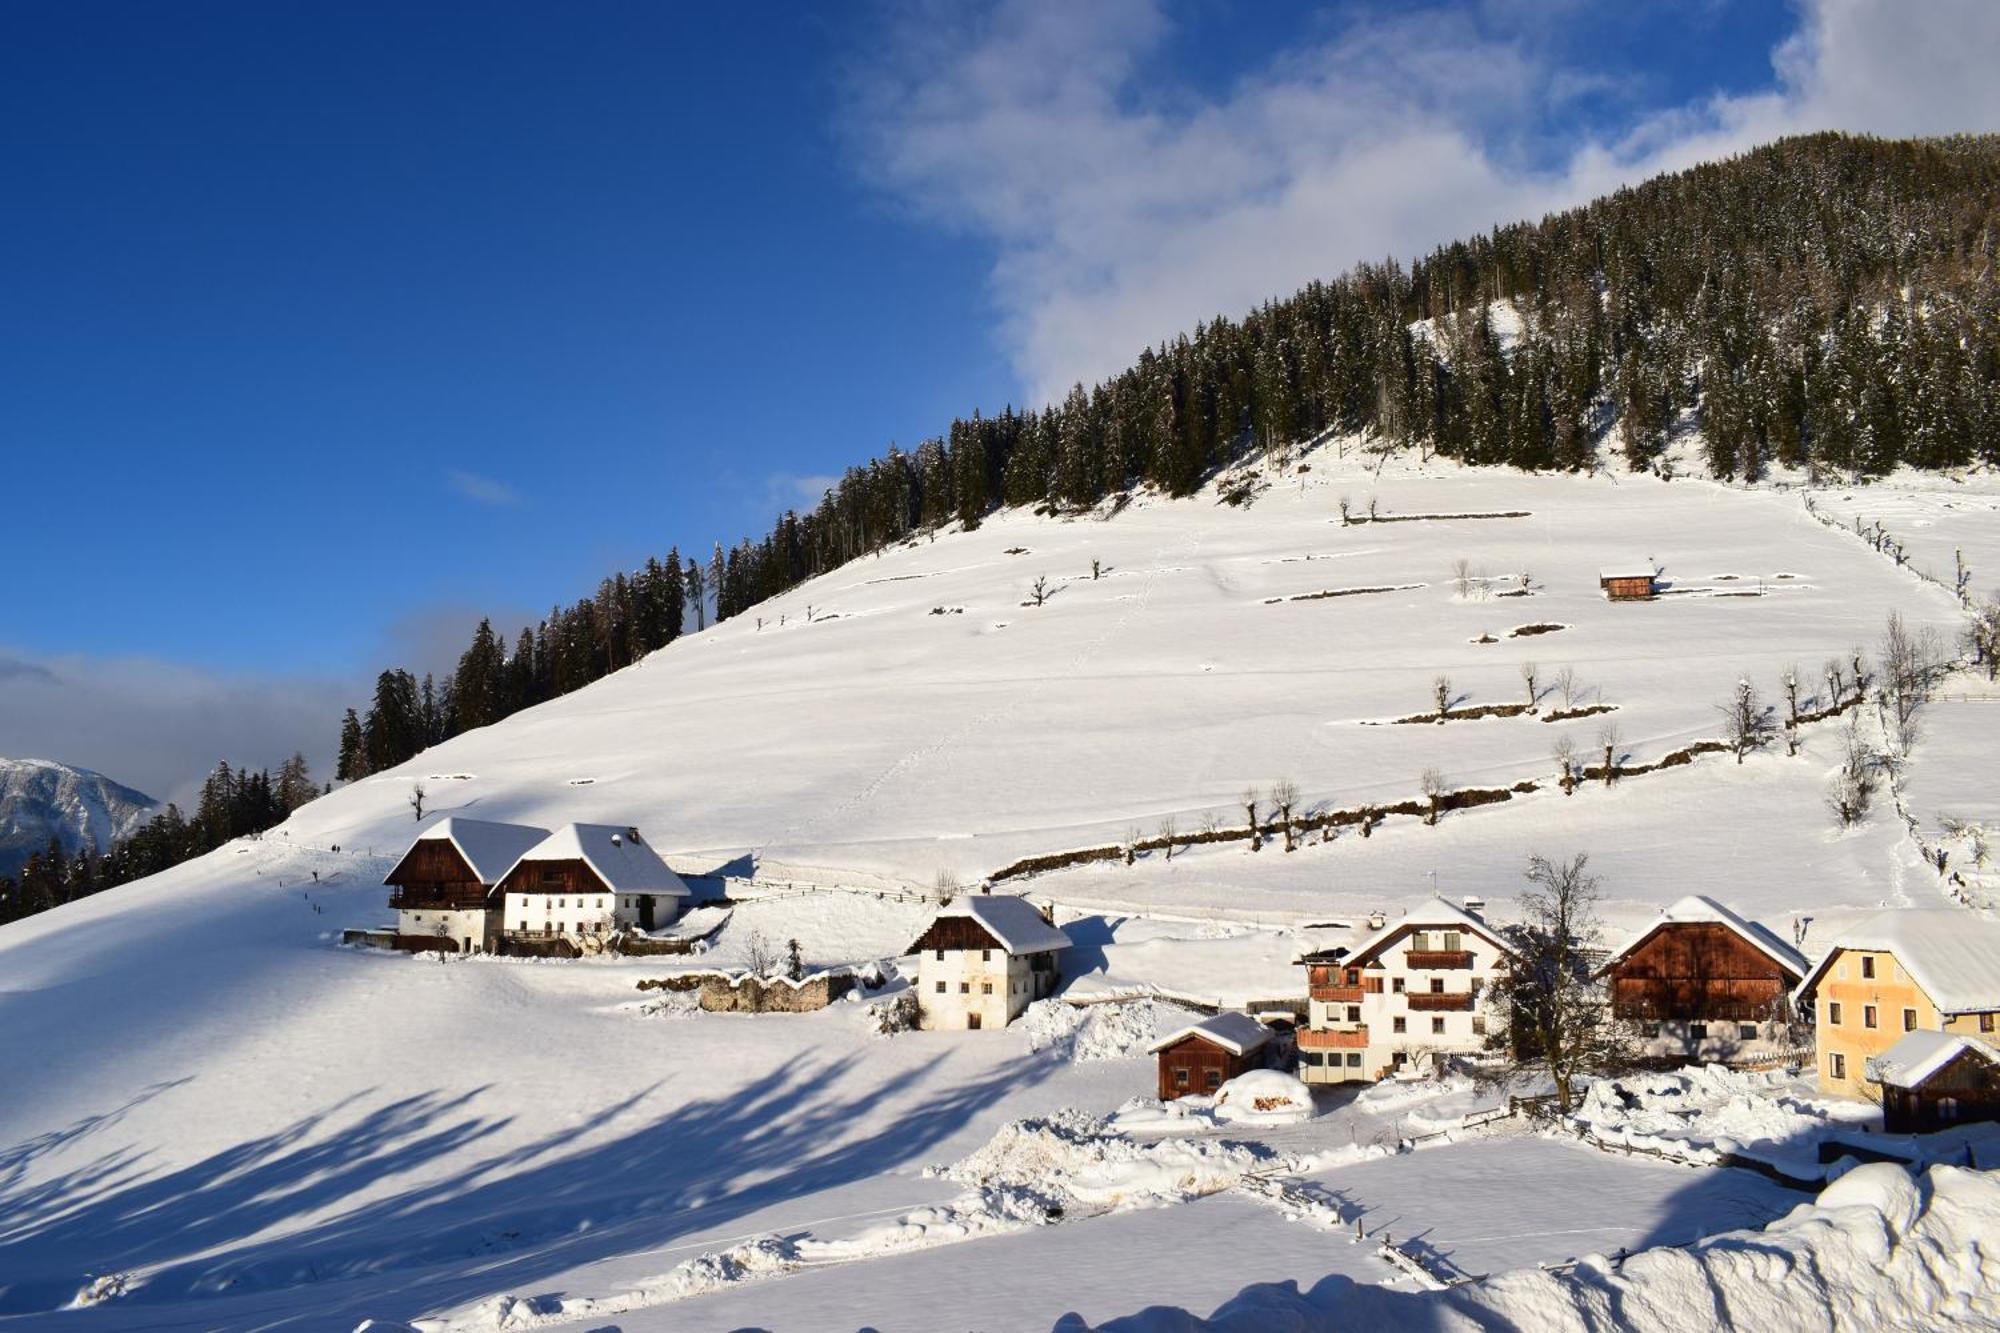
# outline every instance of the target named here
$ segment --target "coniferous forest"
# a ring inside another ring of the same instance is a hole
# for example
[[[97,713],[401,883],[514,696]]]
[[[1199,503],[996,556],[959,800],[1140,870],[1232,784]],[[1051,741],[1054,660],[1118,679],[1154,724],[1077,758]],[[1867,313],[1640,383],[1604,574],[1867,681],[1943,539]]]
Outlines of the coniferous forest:
[[[1698,431],[1708,468],[1718,477],[1757,480],[1774,464],[1840,479],[2000,462],[2000,137],[1892,141],[1828,133],[1798,138],[1634,186],[1580,208],[1444,246],[1411,265],[1368,263],[1234,320],[1218,317],[1141,354],[1130,369],[1048,408],[955,419],[940,436],[849,468],[811,513],[784,512],[768,534],[684,563],[677,548],[505,641],[486,622],[445,681],[385,670],[369,707],[342,720],[337,777],[348,781],[402,762],[429,745],[590,683],[697,629],[912,534],[1021,504],[1080,511],[1140,485],[1183,497],[1238,458],[1338,431],[1474,463],[1560,471],[1606,465],[1653,471],[1677,432]],[[1488,308],[1509,301],[1523,327],[1504,352]]]

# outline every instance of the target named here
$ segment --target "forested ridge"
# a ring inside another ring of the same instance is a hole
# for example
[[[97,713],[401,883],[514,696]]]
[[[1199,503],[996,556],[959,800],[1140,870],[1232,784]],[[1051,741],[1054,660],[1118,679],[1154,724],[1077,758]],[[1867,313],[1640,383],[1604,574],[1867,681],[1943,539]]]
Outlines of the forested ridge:
[[[370,706],[343,719],[337,776],[347,781],[402,762],[429,745],[580,687],[673,641],[685,625],[728,617],[882,546],[954,521],[971,528],[999,506],[1084,509],[1140,485],[1182,497],[1240,457],[1340,431],[1477,463],[1556,471],[1610,465],[1653,470],[1676,433],[1698,431],[1708,467],[1719,477],[1757,479],[1772,463],[1845,478],[2000,461],[2000,299],[1996,299],[1995,251],[2000,242],[2000,136],[1891,141],[1829,133],[1796,138],[1621,190],[1586,206],[1441,247],[1409,266],[1367,263],[1233,320],[1219,317],[1142,353],[1130,369],[1047,408],[958,418],[939,436],[849,468],[810,513],[784,512],[768,534],[684,563],[677,548],[505,641],[485,622],[454,671],[441,681],[385,670]],[[1518,338],[1504,351],[1488,307],[1506,300],[1521,322]]]

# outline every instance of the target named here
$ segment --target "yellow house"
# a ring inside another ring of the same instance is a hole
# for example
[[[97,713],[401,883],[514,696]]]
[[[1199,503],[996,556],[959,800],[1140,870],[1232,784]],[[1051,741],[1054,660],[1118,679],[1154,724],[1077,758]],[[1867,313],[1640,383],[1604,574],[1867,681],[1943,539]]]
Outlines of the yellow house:
[[[1872,1100],[1880,1096],[1868,1077],[1868,1061],[1886,1052],[1908,1032],[1924,1030],[1993,1038],[2000,1021],[2000,924],[1961,908],[1942,909],[1894,909],[1875,913],[1839,935],[1798,988],[1799,1009],[1814,1013],[1818,1085],[1830,1094]]]

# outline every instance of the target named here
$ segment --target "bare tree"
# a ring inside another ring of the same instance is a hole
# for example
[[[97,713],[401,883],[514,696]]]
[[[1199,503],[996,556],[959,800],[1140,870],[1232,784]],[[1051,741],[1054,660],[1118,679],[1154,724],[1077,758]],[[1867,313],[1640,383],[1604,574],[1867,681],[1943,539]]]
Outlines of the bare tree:
[[[1784,672],[1782,682],[1788,713],[1785,731],[1788,755],[1794,756],[1798,753],[1800,720],[1798,667],[1795,663]]]
[[[1825,664],[1823,672],[1829,694],[1829,706],[1836,709],[1842,706],[1844,702],[1846,689],[1843,663],[1837,658],[1829,658]]]
[[[1253,852],[1260,850],[1262,842],[1257,810],[1260,794],[1253,785],[1244,789],[1239,798],[1246,810],[1246,818],[1250,832],[1251,848]]]
[[[775,964],[775,958],[770,943],[760,930],[751,930],[745,940],[745,955],[747,970],[761,979],[771,973]]]
[[[1339,498],[1338,505],[1341,517],[1341,523],[1343,527],[1351,524],[1351,502],[1348,496],[1344,495]]]
[[[1523,569],[1516,576],[1518,587],[1521,592],[1525,593],[1532,590],[1533,578],[1531,570]]]
[[[957,876],[950,869],[941,867],[935,873],[933,885],[933,895],[941,901],[949,901],[961,892],[962,886]]]
[[[1462,557],[1454,561],[1452,568],[1452,575],[1458,597],[1462,599],[1469,598],[1472,586],[1471,562],[1467,559]]]
[[[1828,808],[1843,827],[1849,827],[1866,815],[1876,784],[1877,759],[1861,738],[1858,715],[1851,715],[1842,734],[1842,763],[1828,783],[1825,800]]]
[[[1607,721],[1600,726],[1598,734],[1598,742],[1604,753],[1604,784],[1609,787],[1614,781],[1617,774],[1616,752],[1622,741],[1622,730],[1615,721]]]
[[[1564,666],[1554,677],[1554,686],[1562,701],[1563,710],[1568,711],[1574,708],[1578,695],[1579,685],[1574,667]]]
[[[1158,826],[1158,834],[1163,839],[1167,861],[1171,861],[1174,849],[1174,843],[1178,833],[1178,826],[1176,818],[1172,815],[1167,815],[1160,820]]]
[[[1452,695],[1452,687],[1450,679],[1447,675],[1440,674],[1435,677],[1432,686],[1432,694],[1436,712],[1436,720],[1441,723],[1445,720],[1448,714]]]
[[[1990,681],[2000,677],[2000,597],[1991,597],[1972,615],[1965,632],[1966,643],[1975,664],[1984,666]]]
[[[1747,753],[1768,743],[1772,730],[1770,711],[1760,700],[1751,681],[1746,676],[1739,679],[1728,702],[1717,707],[1724,717],[1725,736],[1740,766]]]
[[[418,821],[422,820],[427,792],[423,783],[419,782],[414,785],[412,793],[408,801],[414,812],[414,818]]]
[[[1201,833],[1212,837],[1220,830],[1222,821],[1221,816],[1215,810],[1211,809],[1203,812],[1198,822],[1198,827]]]
[[[1881,663],[1878,691],[1890,735],[1898,753],[1907,754],[1917,737],[1916,717],[1920,708],[1928,701],[1932,679],[1940,656],[1935,633],[1927,626],[1912,631],[1897,612],[1890,613],[1879,652]]]
[[[1272,786],[1269,797],[1279,812],[1284,838],[1284,851],[1289,852],[1295,850],[1292,816],[1292,812],[1299,796],[1298,785],[1288,779],[1279,781]]]
[[[1100,580],[1102,569],[1101,558],[1092,557],[1091,566],[1091,576],[1093,581]]]
[[[1565,795],[1573,794],[1577,782],[1575,742],[1569,735],[1565,734],[1558,737],[1553,746],[1552,755],[1558,766],[1558,781]]]
[[[1965,561],[1962,548],[1955,548],[1954,590],[1962,602],[1970,603],[1968,595],[1972,574]]]
[[[1488,990],[1488,1003],[1498,1021],[1489,1031],[1488,1048],[1506,1057],[1510,1072],[1539,1071],[1553,1080],[1559,1114],[1572,1110],[1580,1080],[1626,1067],[1632,1059],[1631,1038],[1612,1016],[1604,983],[1595,976],[1594,962],[1604,951],[1595,909],[1601,895],[1598,878],[1587,873],[1588,856],[1579,854],[1564,862],[1531,855],[1525,874],[1529,886],[1520,896],[1522,923],[1506,931],[1514,954],[1510,966]]]
[[[1132,824],[1125,831],[1123,861],[1128,866],[1134,864],[1139,843],[1144,837],[1143,829],[1138,824]]]
[[[1425,769],[1420,778],[1420,787],[1428,803],[1428,811],[1424,820],[1427,825],[1434,826],[1438,823],[1441,816],[1441,801],[1447,790],[1446,780],[1441,770],[1433,766]]]
[[[1049,594],[1046,576],[1038,576],[1030,589],[1030,597],[1032,605],[1039,607],[1044,605]]]
[[[1521,663],[1519,669],[1527,694],[1527,706],[1531,710],[1536,708],[1540,697],[1537,686],[1538,682],[1538,664],[1530,659]]]

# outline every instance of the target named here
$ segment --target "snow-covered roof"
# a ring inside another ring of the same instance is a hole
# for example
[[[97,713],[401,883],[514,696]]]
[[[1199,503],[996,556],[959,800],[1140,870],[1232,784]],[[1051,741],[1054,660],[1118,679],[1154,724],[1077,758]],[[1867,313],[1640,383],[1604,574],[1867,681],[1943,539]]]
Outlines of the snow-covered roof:
[[[1943,1014],[2000,1010],[2000,923],[1961,908],[1935,909],[1889,909],[1875,913],[1840,933],[1797,989],[1801,997],[1808,995],[1842,949],[1890,953]]]
[[[1622,947],[1611,954],[1602,966],[1609,968],[1628,956],[1662,927],[1673,924],[1718,924],[1726,927],[1788,971],[1793,978],[1803,978],[1809,966],[1803,954],[1781,940],[1765,927],[1747,920],[1711,898],[1701,895],[1688,895],[1663,910],[1659,919],[1635,935]]]
[[[1011,955],[1024,955],[1066,949],[1072,943],[1066,934],[1043,918],[1040,912],[1024,898],[1011,895],[972,894],[961,897],[938,910],[935,918],[968,917],[976,921]]]
[[[1439,896],[1418,904],[1402,917],[1389,922],[1360,941],[1344,961],[1350,965],[1363,964],[1400,932],[1418,929],[1461,929],[1475,932],[1509,954],[1513,950],[1481,917]]]
[[[1918,1087],[1961,1053],[1970,1051],[1993,1064],[2000,1064],[2000,1051],[1974,1037],[1931,1030],[1916,1030],[1907,1033],[1885,1052],[1867,1061],[1867,1072],[1870,1079],[1891,1086],[1908,1089]]]
[[[520,855],[514,866],[530,862],[583,860],[612,892],[660,894],[679,897],[692,896],[684,883],[629,826],[569,823],[558,829]]]
[[[1238,1056],[1243,1056],[1267,1043],[1272,1035],[1269,1029],[1246,1013],[1228,1012],[1208,1017],[1183,1027],[1154,1043],[1148,1049],[1153,1052],[1159,1052],[1191,1036],[1198,1036]]]
[[[494,885],[527,850],[549,836],[548,830],[534,826],[448,816],[421,832],[415,842],[445,840],[451,843],[483,885]],[[391,881],[397,871],[391,870]]]
[[[1651,580],[1656,577],[1656,571],[1650,563],[1640,564],[1636,563],[1627,565],[1615,565],[1600,568],[1600,582],[1615,580],[1636,579]]]

